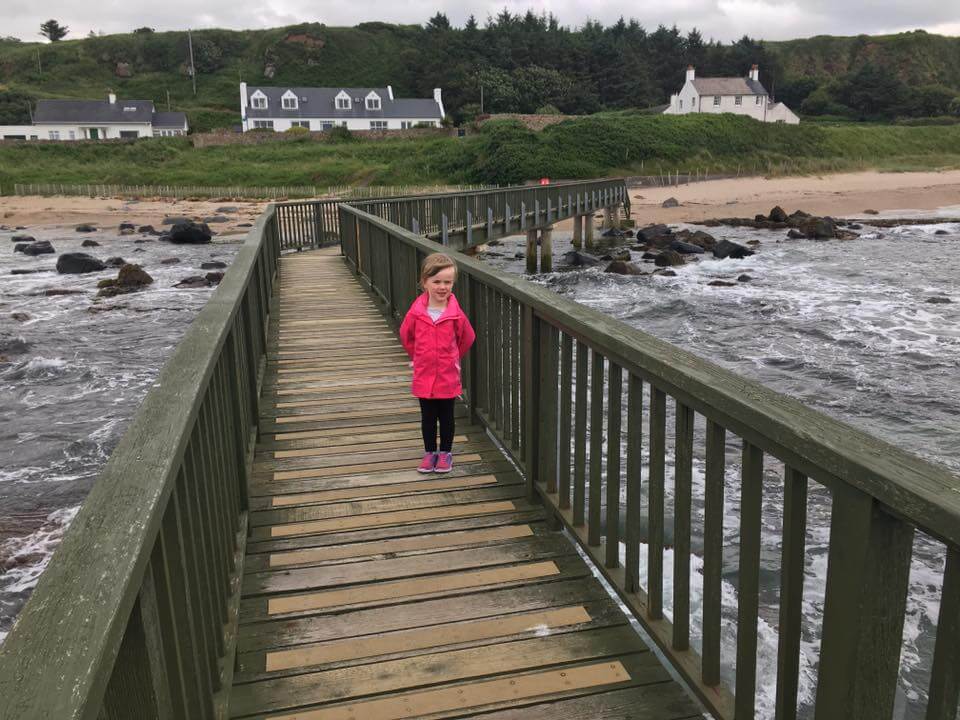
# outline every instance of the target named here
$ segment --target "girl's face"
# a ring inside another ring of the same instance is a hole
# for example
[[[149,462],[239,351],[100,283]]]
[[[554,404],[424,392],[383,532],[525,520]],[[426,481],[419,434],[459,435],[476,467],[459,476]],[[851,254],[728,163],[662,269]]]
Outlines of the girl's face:
[[[426,291],[428,292],[430,302],[435,305],[444,305],[447,301],[452,290],[456,272],[454,267],[449,267],[441,270],[431,277],[427,278],[425,284]]]

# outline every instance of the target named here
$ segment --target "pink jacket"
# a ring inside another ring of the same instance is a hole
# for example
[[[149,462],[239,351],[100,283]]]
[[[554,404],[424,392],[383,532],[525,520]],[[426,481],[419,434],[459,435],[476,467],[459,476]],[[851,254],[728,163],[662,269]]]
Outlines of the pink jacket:
[[[467,352],[475,339],[475,332],[452,293],[449,297],[447,307],[435,324],[427,311],[429,296],[425,292],[414,300],[401,325],[399,333],[402,344],[413,361],[412,395],[425,399],[440,399],[455,398],[462,393],[460,373],[460,360]]]

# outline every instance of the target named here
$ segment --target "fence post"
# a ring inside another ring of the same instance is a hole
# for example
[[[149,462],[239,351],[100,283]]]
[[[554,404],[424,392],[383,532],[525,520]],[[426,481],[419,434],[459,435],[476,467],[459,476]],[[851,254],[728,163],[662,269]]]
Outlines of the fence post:
[[[539,479],[539,469],[538,465],[540,438],[538,438],[540,394],[540,349],[541,335],[540,322],[531,306],[523,305],[523,326],[524,360],[522,369],[524,424],[524,454],[526,489],[528,499],[532,501],[536,498],[536,485]]]

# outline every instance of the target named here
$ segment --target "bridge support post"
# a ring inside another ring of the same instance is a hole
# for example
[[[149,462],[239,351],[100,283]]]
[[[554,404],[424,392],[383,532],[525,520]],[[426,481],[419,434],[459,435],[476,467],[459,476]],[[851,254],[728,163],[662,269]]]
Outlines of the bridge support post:
[[[587,214],[584,217],[585,228],[584,226],[585,235],[584,240],[584,245],[586,248],[590,248],[594,247],[594,219],[591,214]]]
[[[505,204],[504,221],[504,234],[509,236],[510,232],[511,209],[509,204]]]
[[[537,241],[538,231],[535,229],[528,229],[526,236],[526,271],[529,273],[537,273]]]
[[[583,232],[584,216],[581,214],[575,214],[573,217],[573,231],[572,244],[574,248],[579,249],[583,246]]]
[[[540,268],[541,272],[552,272],[552,227],[546,227],[541,230],[541,247]]]

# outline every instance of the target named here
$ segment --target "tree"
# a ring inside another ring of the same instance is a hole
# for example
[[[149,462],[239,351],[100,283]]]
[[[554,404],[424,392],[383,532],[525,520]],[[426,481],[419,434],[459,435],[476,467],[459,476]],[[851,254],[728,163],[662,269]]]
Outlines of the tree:
[[[54,19],[50,19],[40,25],[40,34],[48,38],[52,43],[60,40],[68,34],[69,28],[66,26],[62,26]]]
[[[154,28],[146,26],[138,28],[133,30],[133,34],[149,34],[155,32]]]

